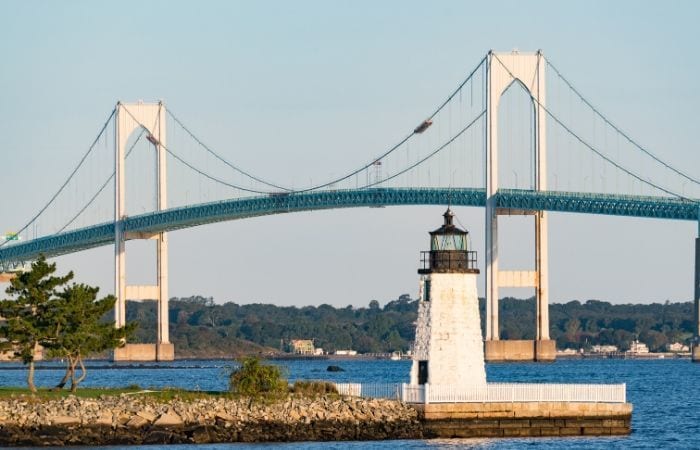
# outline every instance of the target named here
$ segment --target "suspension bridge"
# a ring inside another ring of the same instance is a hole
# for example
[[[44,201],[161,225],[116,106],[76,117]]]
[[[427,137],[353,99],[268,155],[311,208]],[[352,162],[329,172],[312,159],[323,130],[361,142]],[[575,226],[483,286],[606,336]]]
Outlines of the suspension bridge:
[[[525,359],[552,360],[555,354],[554,342],[549,338],[547,212],[562,212],[692,221],[700,221],[700,179],[638,142],[599,110],[542,52],[489,52],[422,122],[410,125],[391,147],[367,156],[365,163],[325,182],[300,186],[273,181],[239,166],[192,131],[171,108],[161,103],[117,103],[73,171],[35,214],[0,243],[0,281],[5,281],[41,254],[51,257],[114,244],[116,326],[126,323],[126,300],[156,300],[159,317],[156,344],[129,344],[115,351],[115,360],[171,360],[175,353],[168,334],[168,232],[216,222],[303,211],[344,208],[413,205],[450,205],[486,207],[486,319],[485,342],[487,360]],[[498,270],[498,217],[506,215],[532,215],[535,225],[535,270]],[[535,341],[500,340],[498,309],[499,287],[534,287],[537,307]],[[126,240],[156,240],[157,282],[153,285],[128,285],[126,279]],[[698,343],[700,283],[700,239],[696,239],[695,298],[693,360],[700,359]]]

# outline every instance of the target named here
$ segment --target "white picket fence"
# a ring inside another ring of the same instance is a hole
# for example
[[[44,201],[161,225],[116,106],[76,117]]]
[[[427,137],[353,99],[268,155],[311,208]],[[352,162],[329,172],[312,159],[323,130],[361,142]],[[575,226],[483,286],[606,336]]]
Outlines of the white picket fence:
[[[410,403],[513,402],[582,402],[605,403],[626,403],[626,384],[571,384],[531,383],[488,383],[484,386],[477,386],[467,389],[460,387],[440,385],[414,385],[395,383],[336,383],[336,387],[341,395],[347,395],[374,398],[388,398]]]
[[[336,387],[341,395],[348,395],[361,397],[394,399],[401,400],[402,396],[402,383],[335,383]]]

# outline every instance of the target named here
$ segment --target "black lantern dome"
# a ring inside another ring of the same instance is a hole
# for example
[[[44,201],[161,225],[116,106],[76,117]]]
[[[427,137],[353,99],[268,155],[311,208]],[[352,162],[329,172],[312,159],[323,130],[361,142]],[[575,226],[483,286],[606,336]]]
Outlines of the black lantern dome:
[[[430,251],[426,252],[421,252],[422,256],[422,267],[418,272],[422,274],[431,273],[480,273],[476,266],[476,252],[468,250],[468,232],[457,227],[453,224],[454,216],[452,211],[448,208],[443,215],[444,219],[443,225],[430,233]]]

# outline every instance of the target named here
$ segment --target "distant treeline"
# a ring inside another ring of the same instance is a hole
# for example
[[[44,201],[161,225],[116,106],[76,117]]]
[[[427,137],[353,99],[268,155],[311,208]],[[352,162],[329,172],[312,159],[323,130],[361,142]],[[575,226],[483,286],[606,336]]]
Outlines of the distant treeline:
[[[383,307],[374,299],[365,307],[351,307],[338,308],[328,305],[297,307],[284,307],[267,304],[238,305],[234,303],[216,304],[213,299],[197,296],[186,298],[173,298],[170,302],[170,336],[179,356],[200,357],[239,356],[243,354],[279,351],[282,340],[299,339],[314,339],[314,345],[328,351],[339,349],[354,349],[361,353],[407,351],[414,338],[414,323],[417,317],[417,301],[402,294],[398,299],[389,302]],[[576,301],[550,305],[550,333],[559,348],[588,348],[597,344],[617,345],[621,350],[626,350],[634,339],[646,343],[652,351],[663,350],[666,344],[676,342],[688,343],[692,337],[692,303],[616,304],[594,300],[583,302]],[[506,298],[500,301],[501,335],[502,339],[534,339],[535,300]],[[128,302],[127,320],[137,320],[140,325],[136,332],[135,342],[153,342],[155,338],[155,304]],[[480,307],[483,321],[485,302],[481,298]]]

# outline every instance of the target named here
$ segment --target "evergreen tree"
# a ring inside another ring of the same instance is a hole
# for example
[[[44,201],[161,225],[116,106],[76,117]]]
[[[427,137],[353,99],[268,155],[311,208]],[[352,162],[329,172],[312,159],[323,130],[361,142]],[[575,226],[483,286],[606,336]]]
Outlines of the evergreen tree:
[[[31,392],[36,392],[36,387],[34,383],[34,358],[40,346],[48,342],[54,327],[48,319],[47,312],[55,298],[57,289],[70,281],[73,277],[73,271],[64,276],[55,277],[56,265],[47,263],[45,258],[42,254],[31,266],[31,270],[20,274],[11,281],[6,293],[14,298],[0,301],[0,315],[5,321],[0,328],[0,337],[5,338],[1,344],[4,349],[9,349],[28,366],[27,384]]]
[[[98,300],[97,296],[99,288],[81,284],[73,284],[57,294],[56,300],[52,302],[47,311],[47,319],[54,327],[52,337],[45,345],[51,356],[65,358],[67,365],[65,375],[55,388],[62,389],[70,378],[72,393],[76,390],[78,385],[85,379],[87,372],[83,362],[85,356],[121,346],[127,337],[133,333],[136,324],[132,322],[125,327],[115,328],[114,321],[109,322],[100,320],[114,307],[116,300],[114,296],[110,295]],[[81,374],[76,378],[76,366],[79,366]]]

